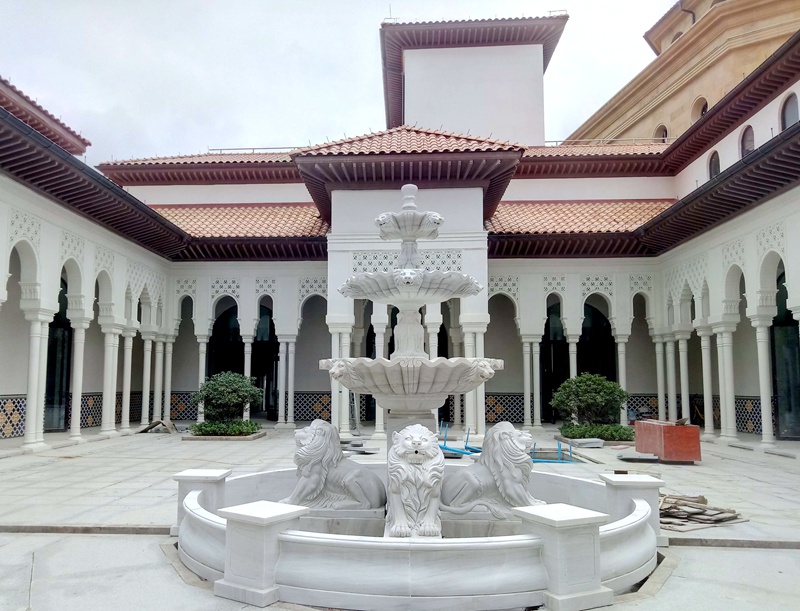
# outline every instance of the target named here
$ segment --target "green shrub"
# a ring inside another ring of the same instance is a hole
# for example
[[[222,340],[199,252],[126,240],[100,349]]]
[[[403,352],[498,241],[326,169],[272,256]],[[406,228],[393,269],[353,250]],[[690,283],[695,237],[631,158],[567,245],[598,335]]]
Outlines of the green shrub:
[[[574,423],[587,424],[608,424],[619,422],[620,408],[629,395],[618,384],[596,374],[585,373],[574,378],[566,380],[558,389],[552,398],[551,405],[558,410],[562,418]]]
[[[263,395],[262,390],[256,387],[253,382],[254,378],[250,378],[233,372],[223,372],[213,376],[205,381],[190,401],[190,405],[197,406],[201,401],[204,405],[205,419],[210,422],[226,422],[241,419],[245,405],[261,403]]]
[[[560,429],[562,436],[571,439],[600,438],[606,441],[634,441],[635,437],[635,432],[633,428],[617,424],[593,425],[577,424],[564,424]]]
[[[224,422],[208,422],[197,423],[190,426],[190,430],[193,435],[200,436],[246,436],[257,432],[261,430],[261,424],[251,421],[236,420]]]

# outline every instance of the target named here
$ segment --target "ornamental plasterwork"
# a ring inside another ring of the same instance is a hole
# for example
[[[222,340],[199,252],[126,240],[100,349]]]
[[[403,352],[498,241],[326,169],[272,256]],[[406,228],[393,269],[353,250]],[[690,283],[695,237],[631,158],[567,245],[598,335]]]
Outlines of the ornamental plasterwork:
[[[509,295],[518,301],[519,279],[517,276],[490,276],[488,284],[488,296],[490,297],[495,294],[500,293],[504,293]]]
[[[614,288],[613,283],[613,279],[611,275],[603,274],[588,274],[583,277],[581,282],[582,298],[594,292],[600,292],[612,297]]]
[[[175,281],[175,293],[176,297],[189,296],[194,300],[196,295],[197,278],[177,278]]]
[[[256,297],[260,297],[264,295],[268,295],[274,299],[276,292],[276,279],[273,277],[257,277],[256,282],[255,291]]]
[[[352,256],[352,274],[365,273],[386,272],[393,269],[397,255],[396,251],[386,250],[382,251],[353,251]],[[462,271],[462,251],[458,249],[442,249],[440,250],[424,250],[418,251],[422,258],[422,268],[426,270]]]
[[[235,298],[238,302],[240,299],[240,294],[241,284],[239,278],[227,277],[212,279],[210,294],[212,300],[221,295],[229,295]]]
[[[631,295],[641,292],[651,295],[652,293],[652,289],[653,279],[651,274],[630,274],[629,279],[629,286]]]
[[[327,277],[323,276],[318,276],[316,277],[301,277],[300,279],[298,297],[301,304],[309,295],[316,294],[326,298],[327,298]]]
[[[766,252],[772,250],[778,253],[781,257],[785,259],[785,221],[780,221],[756,232],[756,240],[758,259],[760,260]]]
[[[563,296],[566,292],[566,278],[563,274],[559,276],[543,276],[543,293],[546,295],[552,292],[557,292]]]
[[[138,299],[143,289],[145,282],[145,275],[146,271],[144,266],[136,261],[128,260],[127,265],[127,283],[130,288],[132,298]]]
[[[727,272],[731,265],[736,264],[744,271],[744,241],[742,238],[738,238],[727,243],[722,246],[723,272]]]
[[[9,237],[9,243],[12,247],[19,239],[24,238],[28,240],[38,252],[40,242],[41,220],[35,216],[16,209],[12,208],[11,213]]]
[[[83,263],[85,243],[84,239],[68,231],[62,230],[61,235],[60,256],[62,262],[70,258],[75,259],[79,264]]]
[[[698,297],[702,294],[704,282],[707,276],[707,254],[703,253],[682,262],[678,265],[667,270],[665,274],[666,286],[668,294],[672,296],[673,300],[677,303],[681,298],[685,286],[687,283],[694,297]]]
[[[114,270],[114,252],[107,248],[102,246],[97,246],[95,252],[95,268],[96,272],[105,269],[109,275],[113,276]]]

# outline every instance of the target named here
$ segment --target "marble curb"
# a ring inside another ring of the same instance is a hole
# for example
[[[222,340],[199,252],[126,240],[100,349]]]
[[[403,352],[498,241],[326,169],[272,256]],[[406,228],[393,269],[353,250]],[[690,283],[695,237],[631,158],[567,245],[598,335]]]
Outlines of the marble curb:
[[[133,535],[170,535],[170,526],[154,525],[54,525],[0,524],[0,532],[7,533],[65,534],[110,534]]]
[[[267,435],[266,431],[258,431],[260,432],[245,436],[203,436],[185,435],[182,437],[182,441],[249,441],[258,439]]]
[[[725,539],[694,537],[669,537],[669,546],[696,547],[737,548],[760,549],[777,549],[800,550],[800,541],[796,540],[791,540]]]
[[[578,447],[575,443],[581,441],[580,439],[573,439],[567,438],[559,434],[555,434],[553,438],[557,441]],[[603,446],[606,447],[611,446],[624,445],[632,447],[635,446],[635,441],[604,441]],[[591,448],[579,448],[582,449],[593,449]]]

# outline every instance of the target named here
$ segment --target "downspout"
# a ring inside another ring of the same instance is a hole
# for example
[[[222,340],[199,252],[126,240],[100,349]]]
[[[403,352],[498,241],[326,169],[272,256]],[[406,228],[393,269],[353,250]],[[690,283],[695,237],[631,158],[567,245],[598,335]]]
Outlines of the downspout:
[[[683,8],[682,3],[683,0],[679,0],[678,3],[679,8],[682,12],[690,14],[692,19],[692,24],[693,26],[696,22],[696,16],[694,12],[690,10],[686,9]]]

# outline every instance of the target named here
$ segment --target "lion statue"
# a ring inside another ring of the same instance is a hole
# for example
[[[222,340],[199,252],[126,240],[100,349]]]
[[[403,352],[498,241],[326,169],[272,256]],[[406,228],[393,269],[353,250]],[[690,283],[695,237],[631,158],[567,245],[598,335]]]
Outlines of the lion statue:
[[[392,445],[388,452],[388,481],[387,534],[391,537],[408,537],[412,536],[441,537],[441,523],[439,511],[439,502],[445,461],[436,435],[421,424],[412,424],[398,432],[394,432]]]
[[[386,492],[384,484],[376,474],[356,463],[344,458],[337,429],[328,422],[317,419],[308,426],[295,432],[296,451],[294,461],[297,466],[298,482],[292,494],[279,502],[316,508],[349,509],[373,509],[382,508],[386,502]]]
[[[527,431],[517,430],[510,422],[499,422],[486,432],[480,456],[473,465],[450,473],[444,482],[442,492],[442,509],[457,514],[463,514],[481,506],[488,510],[498,519],[510,517],[510,508],[543,504],[544,502],[535,498],[528,492],[532,463],[531,455],[532,437]]]

